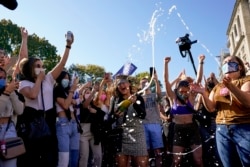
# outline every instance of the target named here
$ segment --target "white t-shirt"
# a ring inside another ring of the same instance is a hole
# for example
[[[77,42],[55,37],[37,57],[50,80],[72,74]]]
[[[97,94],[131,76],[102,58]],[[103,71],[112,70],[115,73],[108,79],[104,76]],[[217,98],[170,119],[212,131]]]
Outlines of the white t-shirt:
[[[43,85],[43,96],[45,111],[49,110],[49,109],[53,108],[53,90],[55,82],[55,81],[51,73],[48,73],[45,77],[45,78],[42,83]],[[25,100],[25,106],[31,107],[37,110],[43,110],[42,99],[41,92],[40,90],[36,99],[30,99],[24,96]],[[21,80],[19,86],[19,93],[23,88],[28,87],[33,87],[35,83],[31,82],[27,80]]]
[[[107,106],[104,104],[101,105],[101,110],[105,112],[104,120],[107,120],[108,118],[109,111]]]

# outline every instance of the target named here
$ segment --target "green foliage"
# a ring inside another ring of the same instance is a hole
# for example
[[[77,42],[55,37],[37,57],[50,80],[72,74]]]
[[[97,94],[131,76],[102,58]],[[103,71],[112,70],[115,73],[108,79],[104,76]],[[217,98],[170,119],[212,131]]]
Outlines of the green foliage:
[[[47,71],[49,71],[54,68],[56,64],[60,61],[60,55],[58,55],[56,54],[57,50],[55,46],[51,45],[45,38],[39,38],[36,34],[32,34],[28,39],[28,54],[29,56],[33,56],[40,57],[43,61],[45,67]]]
[[[105,73],[105,69],[102,67],[97,65],[89,64],[85,65],[87,66],[83,65],[77,64],[73,64],[69,66],[68,70],[71,75],[74,73],[72,72],[76,72],[78,75],[81,83],[85,83],[86,81],[86,77],[85,77],[86,75],[93,78],[94,80],[98,78],[102,78],[103,77]]]
[[[45,38],[41,38],[36,35],[37,34],[33,34],[28,36],[28,55],[31,56],[35,56],[39,57],[43,60],[46,70],[49,71],[58,63],[60,59],[60,55],[56,55],[57,51],[56,47],[50,44]],[[12,56],[18,56],[21,44],[21,38],[20,27],[8,20],[4,19],[0,21],[0,47],[2,47],[6,52]]]
[[[6,20],[4,19],[0,21],[0,47],[4,49],[8,54],[17,56],[19,52],[19,50],[21,43],[21,38],[20,31],[19,27],[15,24],[13,24],[10,20]]]
[[[139,86],[139,84],[141,79],[146,78],[147,78],[149,82],[151,80],[150,73],[148,72],[140,72],[142,73],[138,73],[136,76],[136,79]],[[152,82],[150,86],[151,91],[153,92],[157,91],[155,89],[155,82]],[[162,87],[162,85],[160,79],[159,81],[158,79],[161,89]],[[159,79],[159,75],[158,78]]]

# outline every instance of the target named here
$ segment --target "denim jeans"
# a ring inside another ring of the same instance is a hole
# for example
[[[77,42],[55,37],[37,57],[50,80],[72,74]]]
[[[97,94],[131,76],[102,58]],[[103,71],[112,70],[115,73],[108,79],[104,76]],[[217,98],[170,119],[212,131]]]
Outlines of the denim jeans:
[[[69,167],[76,167],[78,163],[79,157],[80,134],[78,133],[77,124],[75,120],[73,120],[69,121],[68,118],[61,118],[59,117],[57,122],[56,123],[56,130],[58,142],[58,148],[59,154],[62,153],[69,153],[67,159],[69,159],[69,162],[65,162],[68,163],[68,164],[62,164],[60,163],[64,161],[59,157],[58,164],[61,164],[61,166],[66,166],[69,164]],[[73,155],[71,157],[71,154],[75,154]]]
[[[200,133],[202,140],[203,159],[203,161],[204,167],[213,167],[211,166],[221,167],[223,166],[221,162],[220,158],[218,154],[218,150],[217,150],[215,134],[216,126],[205,126],[207,127],[200,126]]]
[[[224,167],[236,167],[240,166],[249,167],[250,165],[250,124],[245,124],[227,125],[223,125],[217,124],[216,129],[216,142],[219,155]]]
[[[17,136],[15,126],[13,122],[11,122],[9,126],[9,128],[6,133],[5,136],[4,136],[4,134],[6,130],[7,124],[1,124],[0,127],[0,136],[2,140],[3,137],[3,135],[5,139],[8,138],[15,137]],[[6,160],[4,161],[0,159],[0,167],[15,167],[17,166],[16,162],[17,160],[15,157],[14,159]]]

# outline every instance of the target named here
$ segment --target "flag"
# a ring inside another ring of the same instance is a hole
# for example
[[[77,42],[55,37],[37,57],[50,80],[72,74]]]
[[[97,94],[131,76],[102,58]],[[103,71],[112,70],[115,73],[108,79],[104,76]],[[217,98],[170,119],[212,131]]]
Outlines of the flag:
[[[133,63],[127,63],[121,67],[115,75],[113,75],[113,79],[114,78],[118,75],[132,75],[133,73],[137,68]]]

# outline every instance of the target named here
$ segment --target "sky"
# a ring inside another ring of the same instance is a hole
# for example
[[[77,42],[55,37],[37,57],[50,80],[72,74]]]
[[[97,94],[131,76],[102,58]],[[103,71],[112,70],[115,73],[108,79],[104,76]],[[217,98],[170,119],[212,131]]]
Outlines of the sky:
[[[0,5],[0,18],[9,20],[21,27],[25,27],[30,35],[34,33],[41,38],[45,38],[53,45],[57,47],[58,53],[62,55],[66,46],[65,35],[68,30],[72,31],[75,38],[66,67],[68,67],[72,64],[78,64],[82,65],[93,64],[104,67],[107,72],[115,73],[125,64],[130,62],[137,66],[137,69],[133,75],[143,72],[148,71],[151,66],[155,67],[158,74],[159,79],[163,84],[163,67],[164,59],[167,55],[171,57],[171,61],[169,65],[169,79],[173,80],[179,75],[181,71],[185,70],[187,75],[195,78],[194,70],[191,62],[188,56],[184,58],[180,55],[178,45],[175,40],[189,32],[191,40],[198,40],[198,43],[192,45],[191,51],[197,70],[198,62],[198,56],[203,53],[206,57],[204,67],[204,75],[207,76],[213,71],[218,76],[219,66],[216,57],[226,50],[227,38],[226,34],[232,12],[236,0],[130,0],[37,0],[33,1],[27,0],[18,0],[18,7],[12,11]]]

